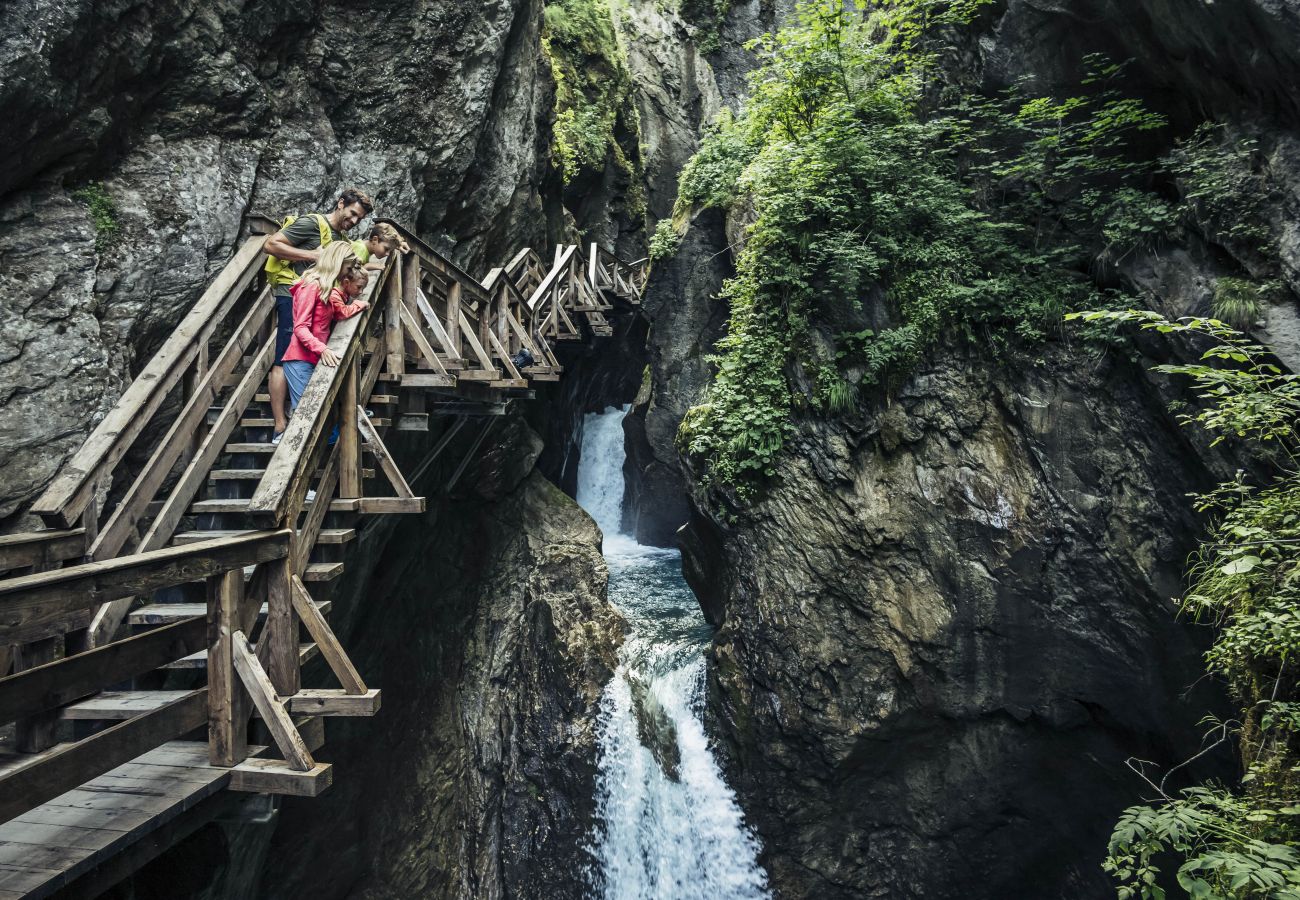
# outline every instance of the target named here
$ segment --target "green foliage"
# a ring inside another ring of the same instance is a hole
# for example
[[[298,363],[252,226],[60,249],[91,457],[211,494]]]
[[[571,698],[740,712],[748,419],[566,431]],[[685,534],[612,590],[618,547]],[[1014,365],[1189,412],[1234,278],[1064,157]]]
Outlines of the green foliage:
[[[120,225],[118,221],[116,204],[100,182],[91,182],[71,194],[72,198],[87,207],[96,230],[96,250],[102,253],[109,248],[120,232]]]
[[[1179,180],[1184,199],[1182,214],[1186,221],[1214,240],[1238,243],[1261,252],[1270,259],[1274,254],[1264,210],[1273,193],[1268,171],[1260,161],[1256,141],[1230,138],[1221,127],[1207,123],[1201,126],[1192,137],[1178,145],[1166,158],[1165,165]]]
[[[649,244],[649,257],[652,261],[669,258],[675,255],[681,243],[683,235],[677,228],[671,219],[663,219],[658,222]]]
[[[1300,651],[1300,442],[1295,424],[1300,413],[1300,380],[1273,365],[1269,352],[1217,319],[1191,318],[1171,321],[1153,312],[1109,311],[1078,314],[1083,321],[1126,323],[1208,345],[1197,363],[1158,366],[1157,371],[1191,378],[1201,404],[1199,411],[1181,416],[1185,424],[1199,425],[1214,435],[1214,442],[1239,441],[1243,450],[1274,463],[1277,473],[1270,483],[1253,487],[1242,474],[1198,499],[1197,508],[1216,517],[1216,523],[1194,557],[1190,572],[1191,588],[1182,603],[1183,612],[1216,628],[1216,639],[1205,657],[1209,671],[1223,678],[1240,707],[1239,719],[1220,727],[1222,734],[1235,736],[1247,771],[1236,790],[1201,786],[1170,797],[1159,784],[1155,804],[1128,809],[1114,830],[1106,868],[1119,880],[1121,897],[1159,898],[1165,896],[1153,858],[1168,851],[1185,859],[1176,874],[1177,883],[1193,897],[1300,899],[1300,857],[1294,848],[1300,834],[1300,686],[1294,669]]]
[[[554,149],[566,184],[574,182],[582,173],[602,171],[608,157],[631,178],[633,185],[641,183],[639,156],[633,142],[624,147],[619,135],[637,135],[639,127],[624,51],[620,47],[608,0],[548,0],[544,10],[543,49],[550,62],[556,85],[556,122],[554,130]]]
[[[1259,318],[1262,307],[1259,286],[1245,279],[1221,277],[1216,281],[1212,301],[1212,308],[1214,316],[1236,329],[1244,330],[1252,325]]]
[[[679,12],[689,28],[698,50],[706,55],[720,49],[721,37],[721,30],[727,14],[732,4],[732,0],[680,0]]]

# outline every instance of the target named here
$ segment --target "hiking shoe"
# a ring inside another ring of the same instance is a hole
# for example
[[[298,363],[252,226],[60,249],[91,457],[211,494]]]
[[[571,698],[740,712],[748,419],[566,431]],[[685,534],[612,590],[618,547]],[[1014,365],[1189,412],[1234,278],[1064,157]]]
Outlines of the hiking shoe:
[[[364,412],[367,418],[374,418],[375,414],[373,410],[369,408],[365,408]]]
[[[306,502],[314,502],[316,495],[316,491],[313,489],[309,489],[306,496]]]
[[[271,445],[278,445],[281,441],[283,436],[283,432],[275,432],[272,437],[270,441]]]

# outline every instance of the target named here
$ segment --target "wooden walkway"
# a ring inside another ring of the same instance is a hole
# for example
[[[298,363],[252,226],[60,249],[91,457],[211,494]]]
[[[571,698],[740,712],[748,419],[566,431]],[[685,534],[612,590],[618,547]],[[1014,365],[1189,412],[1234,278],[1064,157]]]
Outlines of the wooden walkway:
[[[368,687],[329,625],[330,593],[347,565],[349,548],[366,515],[423,513],[426,502],[410,486],[444,453],[463,453],[442,491],[454,486],[508,404],[532,399],[537,386],[561,379],[563,342],[589,342],[613,334],[606,312],[639,302],[646,272],[596,247],[561,246],[547,259],[526,248],[478,281],[399,226],[412,252],[394,256],[367,290],[368,310],[336,325],[329,343],[341,359],[339,367],[318,366],[279,445],[270,445],[271,424],[264,387],[274,347],[274,302],[262,278],[266,222],[248,239],[32,509],[48,530],[0,537],[0,899],[49,896],[94,875],[105,888],[187,833],[185,827],[224,790],[316,796],[333,782],[331,766],[314,760],[330,716],[373,716],[381,710],[380,691]],[[408,478],[385,442],[393,431],[438,432]],[[303,687],[301,665],[322,657],[337,687]]]

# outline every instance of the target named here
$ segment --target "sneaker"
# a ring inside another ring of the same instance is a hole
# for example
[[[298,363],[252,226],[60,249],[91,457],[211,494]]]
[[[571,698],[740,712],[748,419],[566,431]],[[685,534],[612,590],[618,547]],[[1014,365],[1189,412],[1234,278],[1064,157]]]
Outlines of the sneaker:
[[[270,441],[271,445],[277,445],[280,443],[283,436],[283,432],[275,432],[272,437]]]
[[[316,491],[313,489],[309,489],[306,496],[306,502],[314,502],[316,495]]]
[[[375,414],[373,410],[369,408],[365,408],[364,412],[367,418],[374,418]]]

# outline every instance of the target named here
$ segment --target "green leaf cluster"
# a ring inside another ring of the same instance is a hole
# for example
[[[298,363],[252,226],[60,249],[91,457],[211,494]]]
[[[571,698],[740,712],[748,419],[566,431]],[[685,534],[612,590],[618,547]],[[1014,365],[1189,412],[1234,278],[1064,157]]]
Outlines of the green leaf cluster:
[[[118,213],[115,201],[100,182],[90,182],[72,193],[72,198],[87,207],[96,231],[96,250],[102,253],[108,249],[120,233],[121,227],[117,217]]]
[[[1156,802],[1128,810],[1114,829],[1106,867],[1118,879],[1121,897],[1159,898],[1166,895],[1154,859],[1169,851],[1183,856],[1175,880],[1192,897],[1300,899],[1300,819],[1300,675],[1300,485],[1299,380],[1274,364],[1268,351],[1218,319],[1192,317],[1171,321],[1153,311],[1092,311],[1073,316],[1084,321],[1132,324],[1204,346],[1199,362],[1156,367],[1159,371],[1192,379],[1200,402],[1199,410],[1182,416],[1184,424],[1206,428],[1216,444],[1231,440],[1277,473],[1269,482],[1255,486],[1242,473],[1197,500],[1197,509],[1214,517],[1215,524],[1195,554],[1190,571],[1191,588],[1182,603],[1183,613],[1214,626],[1216,637],[1205,658],[1210,672],[1223,678],[1240,708],[1239,718],[1219,728],[1236,739],[1247,772],[1234,790],[1212,784],[1168,795],[1159,784]]]
[[[619,135],[639,135],[639,124],[625,52],[619,42],[609,0],[548,0],[545,6],[542,44],[556,83],[556,120],[553,133],[553,149],[566,185],[575,182],[583,173],[600,173],[609,159],[628,176],[632,185],[641,185],[640,154],[633,140],[621,141]],[[636,196],[638,203],[643,205],[643,197]]]

